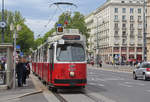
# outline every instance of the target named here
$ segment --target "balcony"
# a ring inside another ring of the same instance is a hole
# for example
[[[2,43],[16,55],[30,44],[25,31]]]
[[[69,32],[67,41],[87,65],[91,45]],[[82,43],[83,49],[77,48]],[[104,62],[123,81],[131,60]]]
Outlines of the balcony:
[[[135,38],[135,35],[131,34],[130,33],[130,38]]]
[[[126,27],[122,27],[122,30],[127,30],[127,28]]]
[[[114,30],[118,31],[120,29],[118,27],[114,27]]]
[[[130,42],[130,45],[134,45],[135,43],[134,42]]]
[[[143,42],[142,41],[138,41],[137,45],[138,44],[140,46],[142,46]]]
[[[142,19],[140,19],[136,20],[140,23],[142,22]]]
[[[127,20],[123,19],[122,22],[127,22]]]
[[[120,36],[118,34],[114,34],[114,37],[117,38]]]
[[[119,20],[118,19],[114,19],[114,22],[119,22]]]
[[[138,38],[142,38],[142,35],[138,35]]]
[[[130,27],[130,30],[134,30],[135,28],[134,27]]]
[[[114,45],[119,45],[119,43],[120,42],[116,41],[115,40]]]
[[[138,26],[138,29],[141,30],[142,30],[142,26]]]
[[[127,34],[122,34],[122,37],[127,37]]]
[[[127,44],[127,42],[122,43],[123,46],[126,46]]]
[[[131,18],[130,22],[134,22],[136,20],[132,19]]]

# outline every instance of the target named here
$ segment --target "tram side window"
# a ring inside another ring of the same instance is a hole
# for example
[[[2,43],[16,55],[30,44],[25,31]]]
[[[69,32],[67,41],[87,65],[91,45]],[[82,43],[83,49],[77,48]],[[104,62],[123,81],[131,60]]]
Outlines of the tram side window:
[[[53,51],[53,47],[51,45],[51,48],[49,50],[50,56],[49,54],[50,58],[50,63],[53,63],[53,57],[54,59]]]
[[[45,45],[43,51],[44,49],[43,53],[44,51],[43,61],[46,62],[47,62],[47,45]]]

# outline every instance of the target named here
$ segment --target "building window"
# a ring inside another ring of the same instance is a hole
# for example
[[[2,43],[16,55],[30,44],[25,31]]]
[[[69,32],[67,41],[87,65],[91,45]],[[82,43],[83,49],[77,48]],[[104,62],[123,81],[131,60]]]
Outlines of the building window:
[[[115,8],[115,13],[118,13],[118,8]]]
[[[125,44],[126,44],[126,39],[122,39],[122,43]]]
[[[134,28],[134,25],[132,24],[130,24],[130,29]]]
[[[142,30],[138,30],[138,36],[142,36]]]
[[[134,20],[134,16],[130,16],[130,21],[133,21]]]
[[[126,20],[126,16],[124,14],[122,17],[122,20]]]
[[[140,15],[139,17],[138,15],[138,21],[141,21],[142,20]]]
[[[118,15],[115,15],[115,16],[114,20],[118,20]]]
[[[130,13],[134,13],[134,8],[130,8]]]
[[[122,8],[122,13],[126,13],[126,8]]]
[[[123,23],[122,26],[124,29],[126,26],[126,24]]]
[[[132,31],[134,30],[130,31],[130,37],[133,37],[134,35],[134,31]]]
[[[121,1],[121,3],[125,3],[125,1]]]
[[[115,28],[118,28],[118,23],[115,23]]]
[[[126,31],[123,31],[122,34],[122,36],[126,36]]]
[[[141,8],[138,8],[138,13],[141,14]]]
[[[115,35],[118,35],[118,31],[115,31]]]

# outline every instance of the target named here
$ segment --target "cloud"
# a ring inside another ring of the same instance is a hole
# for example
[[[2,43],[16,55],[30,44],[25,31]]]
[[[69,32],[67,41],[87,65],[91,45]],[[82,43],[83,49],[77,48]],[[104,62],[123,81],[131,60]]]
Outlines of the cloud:
[[[34,35],[36,39],[38,35],[43,36],[44,36],[44,34],[50,30],[50,29],[54,27],[55,21],[51,21],[48,25],[48,20],[38,19],[26,19],[26,20],[25,24],[33,31],[35,35]]]

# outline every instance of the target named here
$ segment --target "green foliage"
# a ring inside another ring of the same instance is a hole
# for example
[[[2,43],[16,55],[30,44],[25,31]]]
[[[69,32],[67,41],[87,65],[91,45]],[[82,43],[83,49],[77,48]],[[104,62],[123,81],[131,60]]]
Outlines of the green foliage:
[[[85,23],[84,19],[84,15],[83,15],[79,12],[74,12],[74,16],[73,17],[69,16],[66,18],[68,18],[68,22],[69,22],[66,28],[68,28],[79,29],[79,30],[82,34],[86,36],[87,39],[89,37],[88,30]],[[65,18],[65,14],[63,13],[59,18],[58,22],[55,24],[55,28],[56,26],[56,24],[60,24],[64,25]]]
[[[25,17],[24,19],[19,11],[17,11],[13,12],[5,10],[4,15],[5,15],[4,17],[7,24],[6,28],[5,29],[5,33],[4,37],[5,35],[4,42],[7,43],[13,43],[13,37],[14,31],[10,31],[10,24],[13,24],[15,28],[17,24],[21,25],[21,29],[22,27],[21,31],[19,31],[17,32],[18,36],[17,41],[17,45],[20,45],[21,47],[21,52],[22,50],[25,54],[28,53],[29,53],[29,47],[30,49],[33,45],[34,47],[34,35],[32,31],[24,24],[25,20]],[[0,39],[1,38],[1,34],[0,33]],[[0,14],[1,15],[1,11]],[[1,43],[1,39],[0,40]],[[0,17],[1,19],[1,16]],[[1,32],[1,29],[0,31]]]

